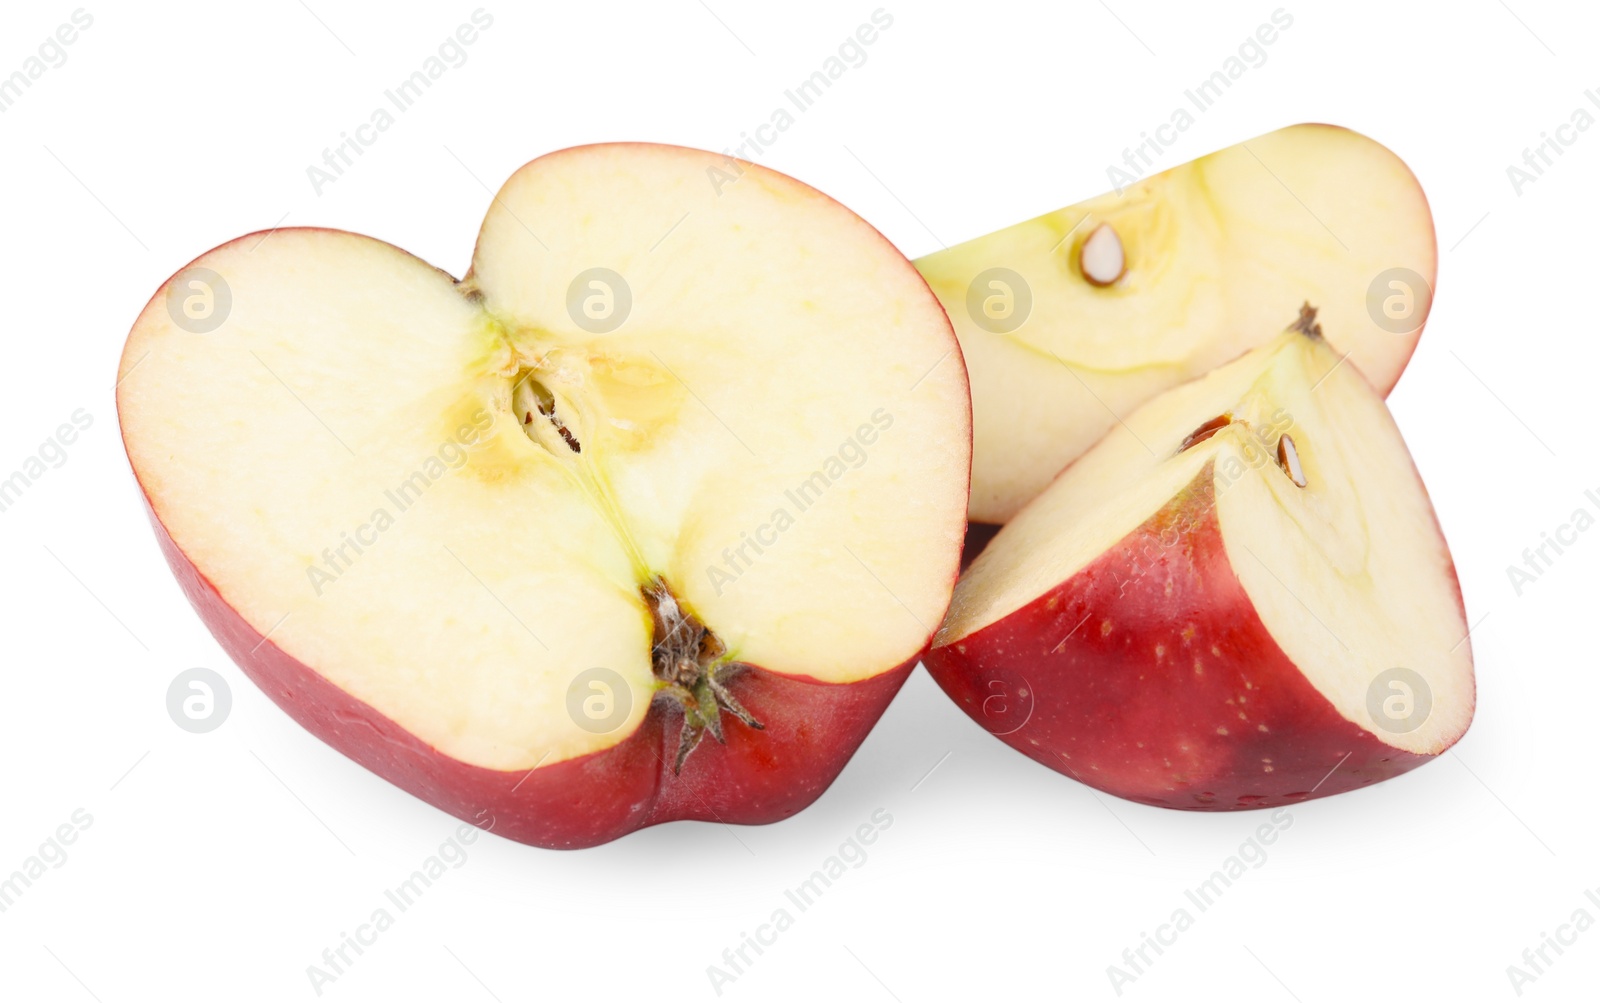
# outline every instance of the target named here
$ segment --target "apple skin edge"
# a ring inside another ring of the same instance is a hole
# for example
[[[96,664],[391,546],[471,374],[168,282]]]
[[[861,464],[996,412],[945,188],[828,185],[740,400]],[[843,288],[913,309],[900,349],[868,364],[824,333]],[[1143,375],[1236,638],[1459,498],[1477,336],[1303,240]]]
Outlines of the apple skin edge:
[[[1361,788],[1404,773],[1436,757],[1396,749],[1340,714],[1287,657],[1260,619],[1231,567],[1216,514],[1211,466],[1169,504],[1082,570],[1021,608],[951,645],[930,649],[924,663],[937,683],[978,724],[1030,758],[1102,791],[1155,807],[1214,811],[1277,807]]]
[[[146,499],[146,508],[162,551],[189,601],[230,657],[261,690],[300,725],[344,755],[403,790],[456,817],[514,841],[552,849],[578,849],[606,843],[638,829],[678,819],[762,825],[789,817],[815,801],[833,782],[908,677],[921,654],[882,674],[852,684],[830,685],[752,668],[728,679],[735,697],[765,727],[760,732],[724,715],[725,745],[707,736],[673,775],[682,711],[656,703],[637,731],[609,749],[528,771],[499,771],[466,764],[434,749],[377,710],[334,685],[251,627],[178,547]]]

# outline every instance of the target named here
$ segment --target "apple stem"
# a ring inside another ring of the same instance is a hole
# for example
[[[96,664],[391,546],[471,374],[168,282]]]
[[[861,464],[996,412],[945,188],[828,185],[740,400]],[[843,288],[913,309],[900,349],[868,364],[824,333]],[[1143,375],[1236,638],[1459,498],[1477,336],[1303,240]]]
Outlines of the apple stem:
[[[691,613],[686,610],[661,577],[639,589],[653,617],[652,665],[658,684],[658,692],[678,703],[684,717],[673,773],[678,774],[689,754],[697,747],[708,731],[721,745],[726,739],[721,717],[725,711],[752,729],[763,730],[763,726],[738,702],[725,682],[728,676],[746,667],[741,663],[726,658],[728,648]]]
[[[1316,320],[1318,309],[1306,301],[1302,304],[1297,320],[1291,324],[1289,329],[1300,332],[1310,338],[1321,339],[1323,335],[1320,325]]]

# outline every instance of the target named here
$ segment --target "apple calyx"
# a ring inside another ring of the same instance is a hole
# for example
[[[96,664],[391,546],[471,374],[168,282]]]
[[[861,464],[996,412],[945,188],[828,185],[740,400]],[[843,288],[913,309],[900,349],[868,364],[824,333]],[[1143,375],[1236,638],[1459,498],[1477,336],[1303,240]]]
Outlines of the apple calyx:
[[[719,743],[726,744],[721,715],[725,711],[752,729],[764,730],[764,726],[743,708],[724,683],[727,677],[745,666],[728,658],[727,646],[679,602],[664,580],[659,578],[639,590],[652,614],[654,633],[652,651],[653,672],[658,682],[657,693],[676,701],[682,709],[684,720],[673,772],[679,773],[688,756],[708,731]]]
[[[1114,228],[1108,223],[1101,223],[1090,233],[1081,246],[1079,256],[1079,267],[1086,280],[1093,285],[1101,287],[1109,286],[1121,278],[1126,270],[1126,258],[1122,241]]]

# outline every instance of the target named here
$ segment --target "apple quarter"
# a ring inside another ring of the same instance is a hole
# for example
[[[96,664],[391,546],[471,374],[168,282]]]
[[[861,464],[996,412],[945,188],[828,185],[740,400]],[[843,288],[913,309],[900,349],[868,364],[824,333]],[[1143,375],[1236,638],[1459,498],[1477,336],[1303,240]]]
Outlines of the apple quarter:
[[[972,381],[975,438],[971,519],[1003,524],[1127,413],[1162,392],[1207,372],[1269,339],[1283,324],[1283,311],[1306,299],[1317,305],[1328,339],[1384,395],[1392,388],[1415,349],[1430,308],[1438,258],[1431,212],[1420,185],[1401,158],[1372,139],[1336,126],[1308,124],[1283,128],[1129,184],[1126,188],[1056,210],[922,257],[916,263],[949,312],[966,356]]]
[[[1359,788],[1410,770],[1443,753],[1467,730],[1475,703],[1471,645],[1454,565],[1422,483],[1383,400],[1327,340],[1307,307],[1295,327],[1236,360],[1147,402],[1074,462],[1003,528],[966,571],[926,663],[934,679],[976,722],[1034,760],[1101,790],[1147,804],[1201,810],[1271,807]]]

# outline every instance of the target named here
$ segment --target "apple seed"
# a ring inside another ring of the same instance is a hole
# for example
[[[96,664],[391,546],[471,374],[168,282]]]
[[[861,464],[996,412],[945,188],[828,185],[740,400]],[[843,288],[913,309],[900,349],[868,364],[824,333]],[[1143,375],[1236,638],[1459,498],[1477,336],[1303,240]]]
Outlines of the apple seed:
[[[1178,451],[1180,453],[1208,439],[1218,431],[1232,423],[1234,416],[1229,412],[1217,416],[1205,422],[1199,426],[1184,439]]]
[[[1116,231],[1110,224],[1102,223],[1093,230],[1084,241],[1080,249],[1079,264],[1082,274],[1093,285],[1102,287],[1111,285],[1121,278],[1125,271],[1125,255],[1123,245]]]
[[[1280,466],[1295,484],[1303,489],[1307,484],[1296,446],[1290,436],[1284,435],[1279,438],[1277,452],[1278,462]]]
[[[525,414],[524,430],[532,440],[545,446],[532,426],[533,411],[546,418],[568,448],[574,453],[581,453],[581,445],[564,420],[557,413],[555,397],[549,389],[532,377],[531,371],[522,375],[514,386],[513,400]],[[531,410],[527,407],[530,402],[533,406]]]

